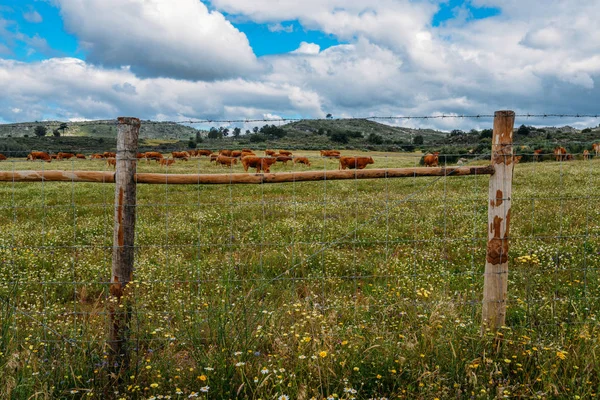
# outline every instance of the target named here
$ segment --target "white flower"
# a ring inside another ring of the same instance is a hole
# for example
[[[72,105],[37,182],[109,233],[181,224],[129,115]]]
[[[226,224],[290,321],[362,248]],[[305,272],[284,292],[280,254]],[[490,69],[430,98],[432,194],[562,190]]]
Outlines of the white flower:
[[[205,367],[204,369],[207,371],[212,371],[215,369],[211,367]]]
[[[234,355],[237,356],[241,355],[243,353],[239,351],[237,352],[235,352]]]
[[[299,359],[304,359],[307,357],[305,355],[301,355],[300,354]]]
[[[280,395],[282,396],[278,397],[278,400],[289,400],[289,397],[286,395]]]
[[[209,386],[207,386],[200,388],[200,391],[206,393],[209,391]]]
[[[239,362],[235,364],[236,367],[240,367],[245,365],[245,362]]]
[[[198,393],[194,392],[193,392],[187,397],[190,398],[194,398],[198,397]]]
[[[269,373],[269,370],[267,368],[263,368],[261,371],[261,375],[262,374],[264,375]]]

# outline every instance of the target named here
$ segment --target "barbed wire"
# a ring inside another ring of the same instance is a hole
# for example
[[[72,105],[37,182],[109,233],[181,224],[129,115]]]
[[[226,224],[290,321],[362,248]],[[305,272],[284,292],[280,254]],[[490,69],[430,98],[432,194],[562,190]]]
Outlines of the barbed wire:
[[[483,113],[479,114],[452,114],[416,115],[376,116],[348,117],[330,118],[293,117],[273,118],[215,118],[171,120],[141,120],[142,125],[164,124],[168,125],[219,124],[228,124],[239,123],[248,124],[260,122],[276,122],[321,121],[354,121],[377,120],[425,120],[448,119],[483,119],[494,118],[494,113]],[[13,126],[16,127],[30,128],[38,126],[59,126],[63,124],[70,126],[103,125],[117,125],[119,121],[111,119],[107,120],[101,119],[97,120],[69,121],[43,121],[16,123],[0,123],[0,128]],[[548,113],[519,113],[514,115],[517,118],[571,118],[575,119],[582,118],[600,118],[600,114],[588,114]]]

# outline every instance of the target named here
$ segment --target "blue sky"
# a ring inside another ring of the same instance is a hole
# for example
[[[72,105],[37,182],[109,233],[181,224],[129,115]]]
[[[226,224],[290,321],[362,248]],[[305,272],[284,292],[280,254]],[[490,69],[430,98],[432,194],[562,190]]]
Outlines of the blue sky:
[[[323,117],[329,113],[340,117],[386,115],[489,114],[498,109],[512,109],[524,113],[597,114],[600,101],[600,49],[600,30],[595,17],[600,14],[600,0],[568,2],[549,0],[541,7],[538,0],[302,0],[84,0],[0,0],[0,113],[0,121],[113,118],[117,115],[134,115],[146,119],[250,119],[268,117]],[[448,129],[473,127],[474,121],[440,120],[420,121],[418,126]],[[578,121],[572,124],[598,125],[598,120]],[[416,121],[398,120],[407,127]]]

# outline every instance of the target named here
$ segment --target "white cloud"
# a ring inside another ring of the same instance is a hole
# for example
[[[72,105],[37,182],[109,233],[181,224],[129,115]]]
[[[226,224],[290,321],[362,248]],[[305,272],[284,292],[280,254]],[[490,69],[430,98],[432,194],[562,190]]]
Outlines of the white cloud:
[[[176,4],[171,0],[57,0],[67,29],[76,35],[88,53],[87,60],[93,63],[114,67],[129,65],[138,76],[153,77],[159,76],[193,80],[211,80],[243,76],[255,73],[260,67],[246,37],[228,22],[220,12],[210,12],[203,3],[197,0],[177,0]]]
[[[318,44],[303,42],[302,41],[299,47],[299,48],[293,51],[292,50],[292,54],[318,54],[320,51],[320,47]]]
[[[23,17],[27,22],[34,23],[39,23],[43,22],[43,18],[42,17],[37,11],[32,9],[33,10],[23,13]]]
[[[294,26],[292,25],[285,26],[278,22],[279,23],[272,24],[268,24],[268,30],[271,32],[281,32],[290,33],[294,31]]]

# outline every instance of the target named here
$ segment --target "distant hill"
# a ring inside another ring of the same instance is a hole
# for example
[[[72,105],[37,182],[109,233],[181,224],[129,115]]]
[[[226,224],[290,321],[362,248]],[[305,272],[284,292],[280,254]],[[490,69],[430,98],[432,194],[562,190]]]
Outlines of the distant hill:
[[[142,121],[142,126],[140,132],[140,138],[146,139],[184,140],[195,136],[197,129],[183,125],[171,123],[162,123]],[[68,123],[68,128],[61,132],[61,136],[80,136],[100,138],[116,138],[117,126],[116,120],[105,120],[103,121],[94,121],[94,123],[84,122],[81,123],[73,122]],[[33,122],[5,125],[0,125],[0,138],[15,137],[34,136],[34,132],[35,126],[40,125],[45,126],[48,131],[47,135],[52,137],[52,132],[61,126],[61,122],[55,121],[44,121],[42,122]]]

